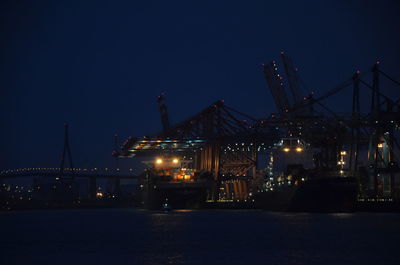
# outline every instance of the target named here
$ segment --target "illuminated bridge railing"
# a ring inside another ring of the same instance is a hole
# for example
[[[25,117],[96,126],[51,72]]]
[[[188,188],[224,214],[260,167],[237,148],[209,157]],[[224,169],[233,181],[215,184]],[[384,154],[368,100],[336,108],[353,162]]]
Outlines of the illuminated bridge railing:
[[[65,168],[61,175],[60,168],[46,168],[38,167],[36,168],[28,168],[8,169],[0,170],[0,178],[24,177],[35,176],[54,176],[54,177],[62,175],[62,176],[88,177],[94,177],[117,178],[137,178],[137,176],[133,174],[133,168],[126,169],[114,168]]]

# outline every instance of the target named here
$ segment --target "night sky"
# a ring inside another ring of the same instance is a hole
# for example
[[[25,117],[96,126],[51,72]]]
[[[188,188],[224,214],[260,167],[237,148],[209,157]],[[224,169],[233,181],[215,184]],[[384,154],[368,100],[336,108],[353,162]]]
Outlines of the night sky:
[[[308,89],[318,95],[330,90],[352,75],[356,69],[367,71],[377,59],[381,61],[383,70],[400,80],[400,8],[396,1],[345,0],[341,1],[120,1],[10,1],[0,3],[0,27],[1,31],[0,68],[1,107],[0,169],[27,167],[59,167],[63,143],[63,123],[69,123],[72,154],[76,167],[104,167],[113,165],[113,159],[110,155],[113,148],[113,134],[117,133],[123,141],[128,135],[141,136],[161,131],[161,125],[156,98],[163,91],[166,95],[166,102],[172,123],[178,122],[194,114],[219,99],[224,99],[227,105],[256,117],[264,117],[276,109],[261,70],[261,64],[278,58],[281,49],[293,58]],[[346,96],[341,96],[332,102],[341,111],[349,110],[350,104],[343,103]],[[393,97],[399,96],[399,91],[390,90]]]

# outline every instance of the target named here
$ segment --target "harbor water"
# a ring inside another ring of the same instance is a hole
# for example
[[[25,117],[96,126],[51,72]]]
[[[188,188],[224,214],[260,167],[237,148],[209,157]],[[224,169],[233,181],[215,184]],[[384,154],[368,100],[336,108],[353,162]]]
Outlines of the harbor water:
[[[400,264],[400,253],[398,245],[400,241],[400,214],[369,213],[318,214],[296,213],[280,213],[255,210],[212,210],[159,212],[135,209],[86,209],[82,210],[49,210],[0,212],[1,235],[0,240],[0,263],[5,265],[24,264],[111,264],[115,265],[142,264],[156,265],[161,264],[337,264],[394,264]]]

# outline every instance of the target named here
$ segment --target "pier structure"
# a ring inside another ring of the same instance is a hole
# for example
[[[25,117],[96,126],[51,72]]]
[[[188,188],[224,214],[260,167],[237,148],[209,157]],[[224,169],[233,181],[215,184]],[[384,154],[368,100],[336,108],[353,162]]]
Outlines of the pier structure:
[[[130,137],[119,147],[116,135],[113,156],[117,158],[175,156],[191,162],[191,167],[201,174],[209,175],[215,182],[207,198],[212,201],[247,201],[252,193],[272,187],[267,182],[278,185],[290,184],[289,180],[273,175],[274,153],[287,154],[302,154],[312,152],[313,175],[329,173],[346,177],[357,177],[359,187],[359,200],[363,201],[400,200],[400,171],[399,167],[400,151],[399,137],[400,121],[400,98],[387,97],[385,87],[389,83],[398,89],[400,82],[381,70],[381,62],[377,62],[366,72],[358,71],[338,86],[321,95],[307,91],[302,87],[298,69],[294,65],[291,59],[284,53],[280,53],[288,83],[278,71],[278,63],[273,61],[263,66],[263,73],[276,106],[276,112],[267,117],[255,118],[226,105],[224,100],[218,100],[198,113],[181,122],[174,125],[170,123],[164,94],[158,97],[163,130],[152,135],[140,137]],[[0,172],[0,179],[28,177],[43,177],[69,184],[80,178],[90,179],[90,196],[93,200],[97,195],[96,185],[98,178],[106,178],[115,191],[119,191],[120,179],[141,179],[130,170],[125,172],[119,170],[117,160],[115,167],[101,170],[97,168],[85,169],[74,167],[68,137],[68,124],[64,128],[64,145],[60,167],[56,168],[33,168],[5,169]],[[340,113],[326,103],[331,97],[339,95],[345,91],[350,92],[351,96],[342,96],[343,101],[350,101],[351,110],[346,113]],[[266,171],[259,168],[260,157],[268,157]],[[300,170],[298,165],[292,165],[292,169]],[[65,167],[67,159],[70,167]]]
[[[248,173],[254,169],[257,161],[256,156],[257,152],[253,132],[251,126],[256,120],[251,117],[225,105],[223,100],[219,100],[187,120],[169,128],[160,133],[150,136],[146,136],[142,138],[128,138],[123,145],[121,149],[113,153],[117,156],[126,157],[149,156],[155,157],[166,155],[173,155],[193,161],[192,167],[200,172],[207,172],[212,175],[216,183],[220,183],[225,178],[229,177],[232,179],[245,176],[249,176]],[[211,197],[216,197],[217,190],[216,189]],[[230,151],[234,147],[237,153]]]
[[[400,199],[400,170],[398,165],[400,150],[398,139],[400,124],[400,99],[392,99],[384,94],[380,82],[383,77],[396,86],[400,86],[399,82],[380,70],[380,63],[376,62],[370,71],[363,72],[357,71],[340,85],[319,96],[312,92],[307,95],[301,87],[298,71],[289,57],[282,53],[281,54],[291,96],[287,95],[283,76],[279,74],[276,61],[263,65],[263,71],[269,88],[277,107],[277,112],[265,118],[256,118],[227,106],[223,100],[219,100],[186,120],[175,125],[170,125],[164,95],[159,99],[163,131],[149,136],[128,138],[119,149],[114,152],[115,157],[135,157],[173,155],[192,160],[194,169],[212,174],[216,184],[210,198],[215,201],[227,198],[246,200],[252,192],[262,189],[269,175],[257,168],[260,154],[270,155],[272,149],[285,153],[301,153],[306,150],[313,150],[314,174],[326,172],[343,176],[356,176],[359,181],[361,200]],[[350,100],[351,110],[346,113],[339,113],[325,103],[331,97],[349,89],[353,97],[343,97],[343,101]],[[361,94],[371,94],[369,107],[365,109],[365,98]],[[371,77],[372,82],[364,81]]]

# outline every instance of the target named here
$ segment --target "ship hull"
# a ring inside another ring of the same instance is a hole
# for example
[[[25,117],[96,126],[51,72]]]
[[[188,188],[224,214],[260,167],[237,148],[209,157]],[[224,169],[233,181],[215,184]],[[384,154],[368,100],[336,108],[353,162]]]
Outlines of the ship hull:
[[[148,187],[143,188],[140,192],[141,194],[140,198],[141,200],[140,204],[143,208],[147,209],[156,210],[162,209],[163,204],[167,203],[170,208],[175,209],[196,209],[203,208],[207,198],[207,196],[210,186],[208,183],[157,183]]]
[[[296,186],[294,185],[282,187],[274,191],[261,192],[255,195],[256,206],[261,209],[275,211],[286,211],[309,212],[351,212],[355,211],[357,192],[356,180],[354,178],[334,177],[329,178],[320,178],[307,181]]]

